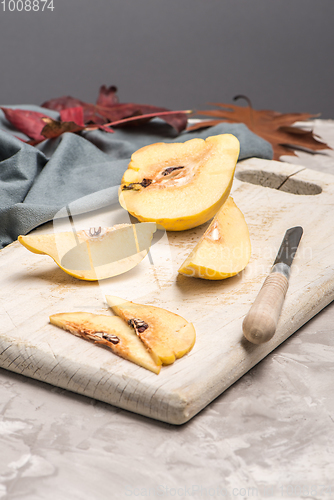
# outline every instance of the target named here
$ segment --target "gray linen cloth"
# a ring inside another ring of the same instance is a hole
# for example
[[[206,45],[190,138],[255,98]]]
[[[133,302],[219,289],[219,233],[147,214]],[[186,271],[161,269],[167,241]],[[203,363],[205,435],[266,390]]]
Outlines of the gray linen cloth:
[[[209,128],[191,132],[185,131],[178,135],[172,127],[158,119],[153,120],[145,125],[116,129],[114,133],[108,133],[100,130],[85,132],[81,135],[66,133],[56,139],[46,140],[36,147],[26,144],[16,137],[26,137],[14,129],[8,122],[0,110],[0,249],[17,239],[18,235],[27,233],[38,226],[52,219],[62,208],[71,203],[71,209],[78,213],[85,213],[117,203],[117,189],[132,153],[143,146],[158,142],[184,142],[195,137],[206,138],[210,136],[225,133],[232,133],[239,139],[241,147],[239,160],[253,156],[272,160],[273,152],[270,144],[250,131],[245,125],[224,123]],[[42,112],[57,119],[59,113],[35,106],[7,106],[23,109],[29,109]]]

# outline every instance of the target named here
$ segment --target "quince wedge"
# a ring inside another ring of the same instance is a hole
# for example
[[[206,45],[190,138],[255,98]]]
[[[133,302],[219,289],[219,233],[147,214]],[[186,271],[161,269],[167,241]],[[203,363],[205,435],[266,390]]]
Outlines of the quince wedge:
[[[138,224],[121,224],[106,228],[92,228],[88,230],[21,236],[17,237],[20,243],[33,253],[49,255],[63,271],[72,276],[82,280],[94,281],[108,278],[119,275],[133,268],[142,261],[147,254],[151,243],[153,234],[157,229],[155,223],[142,223]]]
[[[115,314],[127,322],[132,328],[146,347],[156,363],[169,364],[173,364],[176,358],[180,358],[189,352],[192,348],[195,342],[196,336],[194,326],[190,323],[180,316],[165,309],[153,306],[138,304],[113,296],[106,296],[107,303]]]
[[[109,348],[112,352],[157,374],[161,371],[161,363],[154,361],[152,357],[138,336],[134,333],[132,328],[125,323],[121,318],[84,312],[73,312],[71,313],[62,313],[51,315],[49,319],[51,323],[83,339],[92,341],[96,344]]]
[[[140,221],[152,221],[162,226],[167,230],[178,231],[192,228],[204,223],[213,217],[226,200],[230,192],[233,180],[236,163],[239,155],[239,142],[237,138],[229,133],[209,137],[205,140],[199,138],[195,138],[183,143],[157,143],[143,147],[134,153],[122,179],[119,194],[120,205]]]
[[[251,253],[251,246],[249,233],[247,224],[242,213],[236,205],[232,197],[228,199],[218,212],[196,246],[184,262],[178,271],[181,274],[189,276],[211,280],[219,280],[234,276],[244,269],[249,261]]]

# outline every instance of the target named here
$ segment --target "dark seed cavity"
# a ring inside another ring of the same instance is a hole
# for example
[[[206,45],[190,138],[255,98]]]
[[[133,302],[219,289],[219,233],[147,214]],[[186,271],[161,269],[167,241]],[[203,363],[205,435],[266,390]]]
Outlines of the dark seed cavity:
[[[123,185],[122,188],[122,190],[135,190],[140,188],[136,186],[148,187],[152,183],[152,179],[148,179],[144,178],[141,182],[131,183],[127,185]]]
[[[165,169],[162,173],[163,176],[166,176],[175,171],[178,170],[185,168],[184,166],[179,166],[175,167],[169,167]]]
[[[141,182],[140,184],[144,187],[144,188],[148,186],[152,183],[152,179],[148,179],[144,178]]]
[[[119,337],[115,336],[117,335],[112,335],[103,333],[102,336],[102,338],[110,342],[115,345],[119,343],[120,341]]]
[[[96,228],[92,227],[89,230],[89,234],[91,237],[95,237],[100,235],[102,231],[102,228],[100,227]]]
[[[148,328],[148,324],[142,320],[140,319],[135,318],[128,320],[128,324],[135,329],[136,333],[142,333]]]

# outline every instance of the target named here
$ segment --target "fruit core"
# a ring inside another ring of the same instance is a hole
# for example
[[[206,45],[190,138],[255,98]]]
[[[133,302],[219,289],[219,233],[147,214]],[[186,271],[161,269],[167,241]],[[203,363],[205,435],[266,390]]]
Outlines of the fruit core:
[[[165,188],[173,186],[181,186],[189,183],[195,176],[201,165],[201,162],[205,159],[202,154],[199,158],[194,158],[185,165],[171,164],[171,160],[162,165],[150,165],[150,172],[144,172],[150,177],[145,177],[140,181],[122,185],[122,190],[139,190],[143,188],[147,189],[154,188]]]
[[[119,343],[120,342],[120,338],[118,336],[109,334],[104,332],[96,332],[96,335],[101,335],[101,336],[103,339],[108,341],[115,345]]]
[[[219,242],[217,241],[221,240],[221,235],[219,230],[219,226],[216,220],[208,229],[204,236],[205,238],[206,239],[215,242]]]
[[[136,333],[142,333],[148,328],[148,324],[144,321],[140,319],[136,318],[131,318],[133,319],[128,320],[128,324],[135,329]]]
[[[91,227],[88,229],[79,231],[76,233],[78,237],[82,238],[84,240],[94,240],[103,238],[103,236],[107,235],[107,234],[129,226],[129,224],[117,224],[113,226],[108,228],[100,227]]]

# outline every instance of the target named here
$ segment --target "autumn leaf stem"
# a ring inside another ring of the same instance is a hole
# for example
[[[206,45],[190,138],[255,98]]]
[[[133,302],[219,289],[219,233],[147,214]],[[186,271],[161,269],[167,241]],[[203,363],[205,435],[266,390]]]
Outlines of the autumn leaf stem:
[[[253,108],[251,100],[246,96],[244,95],[237,95],[232,99],[235,101],[241,99],[243,99],[247,101],[249,112],[249,119],[250,127],[253,131],[254,129],[254,123]]]
[[[156,112],[147,114],[143,114],[134,116],[127,118],[111,122],[104,124],[105,127],[110,127],[115,126],[132,121],[137,121],[135,120],[141,119],[157,117],[169,115],[177,114],[181,113],[188,114],[192,113],[192,110],[179,110],[177,111],[168,111]]]

